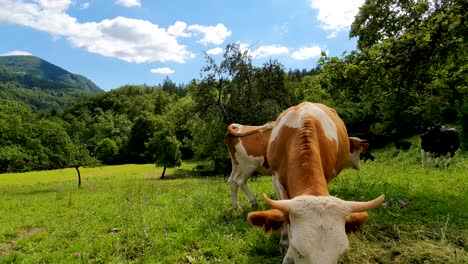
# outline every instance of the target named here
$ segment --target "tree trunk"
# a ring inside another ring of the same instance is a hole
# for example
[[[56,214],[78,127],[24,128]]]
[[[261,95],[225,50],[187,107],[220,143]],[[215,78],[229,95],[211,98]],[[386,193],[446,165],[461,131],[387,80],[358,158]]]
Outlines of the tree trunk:
[[[79,169],[79,166],[75,166],[75,168],[78,174],[78,188],[82,187],[81,186],[81,177]]]
[[[161,176],[160,179],[164,179],[165,171],[166,171],[166,167],[165,165]]]

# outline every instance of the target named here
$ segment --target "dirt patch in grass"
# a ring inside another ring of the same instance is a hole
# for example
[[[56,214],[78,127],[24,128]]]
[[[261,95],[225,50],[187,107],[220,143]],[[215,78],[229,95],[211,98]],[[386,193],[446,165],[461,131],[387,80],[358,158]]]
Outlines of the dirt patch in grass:
[[[0,256],[5,256],[9,255],[14,252],[21,252],[20,250],[16,250],[15,247],[16,243],[24,239],[32,236],[43,231],[43,229],[41,228],[35,227],[31,227],[25,229],[18,233],[14,239],[6,241],[7,242],[0,243]]]

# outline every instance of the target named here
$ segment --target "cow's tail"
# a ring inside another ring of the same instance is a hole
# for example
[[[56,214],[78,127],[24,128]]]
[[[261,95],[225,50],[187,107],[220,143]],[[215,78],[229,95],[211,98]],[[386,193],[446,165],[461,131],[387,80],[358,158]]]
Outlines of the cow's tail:
[[[260,131],[263,131],[268,129],[272,129],[276,124],[276,122],[274,121],[272,121],[256,128],[255,129],[244,132],[237,132],[238,124],[231,124],[227,127],[227,131],[225,136],[231,135],[239,137],[244,137],[249,135],[254,134]]]

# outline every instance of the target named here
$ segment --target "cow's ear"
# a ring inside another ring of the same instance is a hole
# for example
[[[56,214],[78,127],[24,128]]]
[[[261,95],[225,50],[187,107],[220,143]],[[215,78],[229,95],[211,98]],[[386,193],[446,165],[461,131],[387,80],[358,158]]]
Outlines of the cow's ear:
[[[365,152],[368,149],[369,145],[368,141],[355,137],[349,137],[350,153],[354,153],[357,150],[361,152]]]
[[[249,213],[247,218],[250,223],[255,226],[262,228],[265,232],[274,231],[279,231],[284,222],[288,222],[288,213],[280,210],[274,209],[269,210],[253,212]]]

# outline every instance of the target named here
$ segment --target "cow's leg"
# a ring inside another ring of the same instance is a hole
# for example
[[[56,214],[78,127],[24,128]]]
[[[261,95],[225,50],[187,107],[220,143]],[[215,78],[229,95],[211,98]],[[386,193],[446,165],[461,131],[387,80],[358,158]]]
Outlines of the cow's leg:
[[[436,156],[435,159],[435,167],[438,168],[439,166],[441,157],[440,156]]]
[[[272,175],[272,180],[276,195],[277,195],[278,199],[285,200],[289,198],[285,189],[278,180],[278,176],[276,172]],[[289,228],[289,224],[285,222],[282,227],[281,230],[281,234],[280,243],[279,245],[282,252],[288,250],[289,244],[289,234],[288,230]]]
[[[233,169],[228,180],[229,186],[230,184],[231,194],[231,199],[232,205],[234,209],[239,209],[237,193],[238,193],[238,185],[235,179],[236,179],[238,174],[239,174],[239,169],[238,171],[237,167],[233,166]]]
[[[421,164],[424,168],[425,164],[425,160],[426,154],[424,150],[422,148],[421,150]]]
[[[423,167],[430,165],[431,161],[431,155],[430,153],[425,151],[422,148],[421,151],[421,163]]]
[[[244,182],[240,184],[241,189],[247,196],[251,203],[253,208],[257,208],[258,204],[257,203],[256,197],[249,189],[245,180]]]
[[[237,166],[236,168],[231,175],[229,179],[229,183],[231,187],[231,195],[233,207],[236,209],[239,209],[237,192],[238,194],[238,188],[240,187],[241,189],[246,195],[250,201],[253,207],[257,207],[257,202],[256,197],[249,189],[246,184],[247,181],[249,177],[254,171],[254,169],[241,169]]]
[[[444,166],[445,169],[448,169],[448,165],[449,166],[453,156],[452,153],[448,152],[445,157],[445,161]]]

